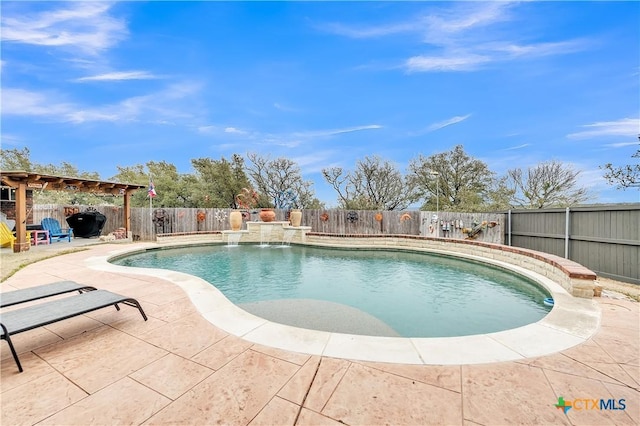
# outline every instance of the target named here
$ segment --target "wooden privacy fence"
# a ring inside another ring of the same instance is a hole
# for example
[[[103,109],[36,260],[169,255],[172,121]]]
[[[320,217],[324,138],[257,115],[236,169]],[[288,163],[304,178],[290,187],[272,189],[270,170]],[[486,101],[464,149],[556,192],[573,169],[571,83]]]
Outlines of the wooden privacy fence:
[[[633,283],[640,284],[640,204],[628,204],[624,205],[608,205],[584,207],[574,207],[566,209],[518,210],[507,212],[507,224],[505,228],[505,243],[515,246],[544,252],[564,257],[584,265],[599,275]]]
[[[311,227],[312,232],[323,232],[339,234],[404,234],[411,235],[444,236],[463,239],[468,235],[463,233],[465,222],[468,229],[473,229],[473,223],[482,228],[474,237],[481,241],[502,243],[504,234],[499,228],[504,224],[504,214],[496,213],[473,214],[465,213],[441,213],[440,221],[430,222],[435,212],[413,211],[379,211],[327,209],[329,210],[302,210],[302,225]],[[153,240],[157,234],[205,231],[218,231],[230,229],[228,218],[231,209],[191,209],[185,208],[155,209],[133,208],[132,213],[132,226],[134,237],[138,235],[141,240]],[[274,209],[276,213],[276,221],[286,221],[288,212],[286,210]],[[258,211],[254,211],[247,220],[259,221]],[[497,226],[491,227],[491,222]]]
[[[102,231],[103,236],[125,225],[124,208],[110,205],[104,206],[93,206],[75,205],[71,206],[47,204],[48,205],[34,205],[31,213],[33,218],[33,224],[40,224],[43,218],[49,217],[57,219],[63,228],[69,226],[66,221],[66,217],[74,213],[83,212],[92,209],[105,215],[106,219],[105,225]]]
[[[448,237],[459,239],[467,238],[470,234],[479,241],[503,243],[504,213],[464,213],[442,212],[436,217],[436,212],[422,211],[380,211],[328,209],[326,210],[303,210],[302,225],[311,227],[312,232],[322,232],[340,234],[398,234]],[[155,240],[157,234],[230,230],[228,217],[232,209],[164,208],[131,208],[131,228],[134,240]],[[39,223],[45,217],[57,218],[61,224],[66,224],[66,213],[87,211],[88,206],[35,205],[33,212],[34,223]],[[92,208],[106,216],[107,220],[103,232],[103,236],[125,225],[123,208],[112,206],[92,206]],[[288,212],[275,208],[276,221],[286,221]],[[259,221],[258,211],[254,211],[247,220]]]

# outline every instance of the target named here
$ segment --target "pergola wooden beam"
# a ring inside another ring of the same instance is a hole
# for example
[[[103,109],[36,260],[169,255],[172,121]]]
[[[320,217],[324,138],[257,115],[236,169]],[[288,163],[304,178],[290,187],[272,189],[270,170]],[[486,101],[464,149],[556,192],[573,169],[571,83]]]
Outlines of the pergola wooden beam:
[[[69,190],[101,194],[124,195],[124,226],[128,234],[131,228],[130,197],[134,191],[147,187],[143,185],[85,179],[74,177],[66,177],[19,171],[1,171],[1,183],[16,190],[16,241],[14,245],[14,252],[29,251],[30,244],[26,236],[26,222],[27,218],[26,203],[26,192],[28,188],[33,188],[45,190]]]

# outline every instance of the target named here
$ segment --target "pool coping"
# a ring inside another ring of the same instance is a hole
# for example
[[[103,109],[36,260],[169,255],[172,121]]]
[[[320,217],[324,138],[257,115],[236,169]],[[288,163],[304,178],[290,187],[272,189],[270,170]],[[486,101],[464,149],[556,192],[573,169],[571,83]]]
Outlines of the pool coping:
[[[215,326],[231,334],[251,342],[289,351],[353,360],[422,365],[455,365],[478,364],[519,360],[547,355],[559,352],[587,341],[599,328],[601,319],[598,304],[590,299],[573,297],[559,284],[542,275],[519,266],[494,259],[444,250],[417,250],[413,247],[401,248],[403,250],[450,255],[486,263],[511,270],[535,281],[548,290],[556,302],[550,313],[538,322],[513,329],[492,333],[455,337],[413,338],[366,336],[311,330],[275,323],[246,312],[231,302],[213,285],[202,279],[185,273],[161,269],[124,267],[109,263],[109,259],[154,249],[163,249],[201,245],[201,242],[169,244],[144,243],[137,246],[116,250],[105,256],[94,256],[85,260],[86,266],[92,269],[116,273],[147,275],[164,279],[181,287],[202,316]],[[316,247],[316,244],[302,244]]]

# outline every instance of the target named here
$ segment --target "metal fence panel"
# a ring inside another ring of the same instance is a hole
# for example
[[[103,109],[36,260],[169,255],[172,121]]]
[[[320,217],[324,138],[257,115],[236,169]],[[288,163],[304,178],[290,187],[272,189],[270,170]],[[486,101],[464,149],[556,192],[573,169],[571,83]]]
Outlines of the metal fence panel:
[[[633,283],[640,284],[640,204],[627,204],[577,207],[569,209],[569,225],[567,234],[567,209],[523,210],[511,211],[512,245],[558,255],[565,257],[565,239],[568,238],[568,250],[567,257],[591,269],[599,275]],[[506,242],[510,236],[506,235]]]

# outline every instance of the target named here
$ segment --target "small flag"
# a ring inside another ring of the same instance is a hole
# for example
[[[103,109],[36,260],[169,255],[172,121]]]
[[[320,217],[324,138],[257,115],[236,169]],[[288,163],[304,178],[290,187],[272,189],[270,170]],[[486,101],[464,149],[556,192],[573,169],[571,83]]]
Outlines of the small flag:
[[[153,182],[150,181],[149,186],[148,193],[149,197],[153,198],[157,196],[157,194],[155,190],[155,186],[154,186]]]

